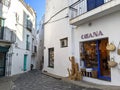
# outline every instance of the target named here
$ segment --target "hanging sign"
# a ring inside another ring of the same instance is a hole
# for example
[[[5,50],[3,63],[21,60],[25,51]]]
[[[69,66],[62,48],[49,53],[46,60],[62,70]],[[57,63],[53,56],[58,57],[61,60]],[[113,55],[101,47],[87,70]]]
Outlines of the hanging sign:
[[[83,34],[81,35],[81,39],[87,39],[97,37],[105,35],[101,32],[103,31],[97,31],[95,32]]]

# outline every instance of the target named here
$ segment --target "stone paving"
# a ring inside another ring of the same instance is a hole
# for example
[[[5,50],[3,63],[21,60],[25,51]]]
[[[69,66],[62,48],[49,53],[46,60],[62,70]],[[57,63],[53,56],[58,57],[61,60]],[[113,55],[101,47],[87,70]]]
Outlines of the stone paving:
[[[12,90],[99,90],[101,89],[89,88],[79,86],[69,83],[65,82],[62,80],[53,78],[43,74],[38,70],[34,70],[29,72],[28,72],[20,75],[17,79],[13,81],[14,83],[13,88],[12,86]]]

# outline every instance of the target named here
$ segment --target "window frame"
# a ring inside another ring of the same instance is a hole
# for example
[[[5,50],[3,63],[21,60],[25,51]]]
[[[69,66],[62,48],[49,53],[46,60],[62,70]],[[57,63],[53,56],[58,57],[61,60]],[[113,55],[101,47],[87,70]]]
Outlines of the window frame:
[[[54,48],[52,47],[53,48],[48,48],[48,67],[53,68],[54,68]],[[50,57],[51,59],[50,52],[53,52],[53,62],[51,62]],[[50,64],[53,63],[53,65]]]
[[[27,33],[26,38],[26,50],[30,50],[30,44],[29,39],[29,35]]]
[[[61,39],[60,40],[60,47],[63,48],[68,47],[68,37]],[[64,45],[62,45],[62,42],[64,42]],[[66,46],[65,44],[66,42]]]

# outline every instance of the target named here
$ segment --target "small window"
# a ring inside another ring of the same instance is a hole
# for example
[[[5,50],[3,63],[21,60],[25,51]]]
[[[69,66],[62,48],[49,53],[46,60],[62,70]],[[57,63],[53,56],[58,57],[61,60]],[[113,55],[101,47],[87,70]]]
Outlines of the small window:
[[[29,35],[27,35],[26,38],[26,50],[30,50],[30,44],[29,39]]]
[[[59,40],[61,41],[60,42],[61,48],[66,47],[68,47],[68,38],[64,38]]]
[[[48,49],[48,53],[49,57],[48,55],[49,58],[48,63],[49,63],[48,67],[54,68],[54,48],[50,48]]]

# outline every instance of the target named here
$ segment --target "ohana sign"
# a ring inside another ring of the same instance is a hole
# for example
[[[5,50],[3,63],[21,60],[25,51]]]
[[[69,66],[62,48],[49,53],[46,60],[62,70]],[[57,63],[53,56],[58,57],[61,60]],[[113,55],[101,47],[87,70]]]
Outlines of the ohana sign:
[[[87,39],[97,37],[105,35],[101,32],[103,31],[97,31],[95,32],[84,34],[81,35],[81,39]]]

